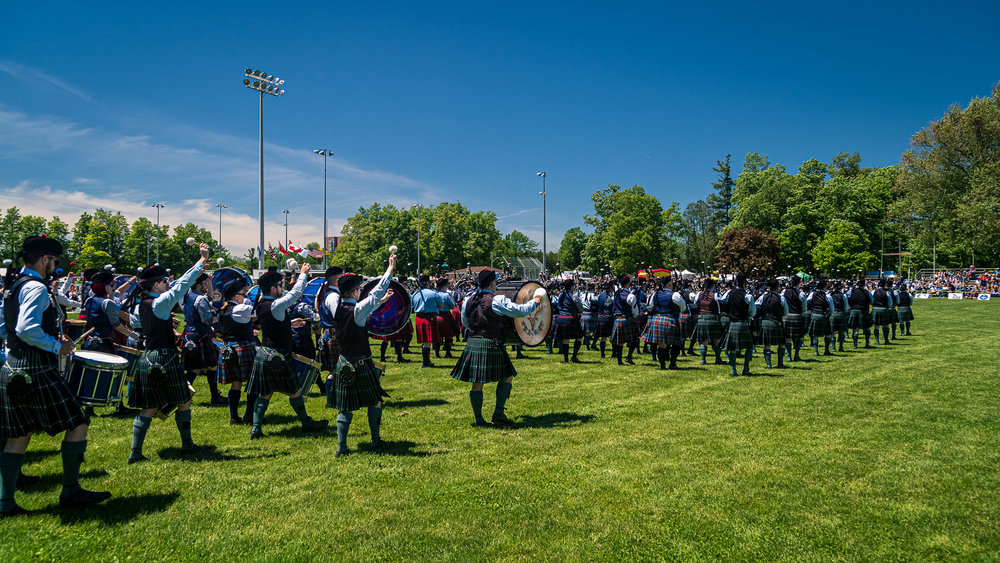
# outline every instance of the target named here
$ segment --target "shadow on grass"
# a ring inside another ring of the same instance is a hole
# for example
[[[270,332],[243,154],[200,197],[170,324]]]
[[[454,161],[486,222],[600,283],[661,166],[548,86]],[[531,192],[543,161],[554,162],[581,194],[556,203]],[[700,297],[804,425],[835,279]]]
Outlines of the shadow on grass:
[[[33,463],[53,456],[60,455],[60,449],[54,449],[32,450],[27,451],[25,455],[25,464]]]
[[[516,428],[554,428],[575,426],[593,422],[594,415],[586,414],[580,414],[568,412],[556,412],[538,416],[525,415],[518,418],[515,422]]]
[[[158,451],[158,455],[162,460],[193,462],[212,461],[218,462],[225,461],[236,461],[250,459],[255,459],[261,457],[257,455],[251,456],[238,456],[219,451],[214,445],[205,445],[203,450],[195,454],[181,455],[181,449],[174,447],[164,448]]]
[[[280,429],[276,429],[269,432],[265,425],[264,430],[267,436],[301,438],[317,438],[315,437],[329,438],[331,434],[336,435],[336,421],[331,421],[330,426],[323,430],[318,432],[304,432],[299,424]]]
[[[413,451],[418,444],[411,441],[384,441],[381,449],[373,450],[370,443],[362,444],[358,444],[358,451],[371,454],[404,457],[426,457],[437,454],[431,452],[421,451]]]
[[[63,483],[63,477],[61,472],[58,473],[41,475],[39,482],[32,486],[21,489],[18,489],[26,493],[30,493],[43,492],[62,487]],[[81,472],[80,477],[82,479],[100,478],[108,475],[107,471],[95,469]]]
[[[166,494],[128,496],[122,497],[114,497],[103,503],[82,509],[67,509],[56,505],[46,508],[43,512],[59,515],[63,525],[98,520],[107,525],[120,524],[132,521],[142,516],[167,510],[181,495],[176,492]]]
[[[418,400],[410,400],[388,401],[384,404],[385,407],[390,408],[414,408],[421,407],[438,406],[450,404],[450,402],[442,399],[422,399]]]

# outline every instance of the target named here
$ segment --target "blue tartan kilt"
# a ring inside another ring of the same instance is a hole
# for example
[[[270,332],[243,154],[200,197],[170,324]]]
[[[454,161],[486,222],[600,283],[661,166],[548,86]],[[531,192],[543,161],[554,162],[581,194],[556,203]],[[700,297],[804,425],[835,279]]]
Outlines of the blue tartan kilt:
[[[595,337],[600,338],[606,338],[611,336],[613,331],[613,320],[611,316],[598,316],[595,332]]]
[[[898,322],[909,322],[914,319],[911,307],[905,306],[900,306],[898,310]]]
[[[848,325],[849,313],[846,311],[834,311],[830,317],[830,324],[832,333],[837,333],[846,332],[848,329]]]
[[[458,380],[471,383],[491,383],[505,380],[509,377],[515,377],[517,373],[502,342],[492,339],[481,337],[470,337],[467,342],[460,358],[451,372],[451,377]]]
[[[128,407],[142,409],[184,404],[191,400],[191,392],[181,367],[177,350],[172,348],[146,349],[138,361],[134,380],[128,396]],[[165,373],[165,381],[159,385],[154,385],[148,378],[150,367],[154,364],[159,364]]]
[[[644,330],[641,337],[642,341],[651,344],[661,344],[682,346],[684,343],[683,331],[681,323],[668,314],[656,314],[651,317]]]
[[[692,336],[692,339],[699,342],[714,342],[720,340],[722,336],[722,326],[716,315],[699,314]]]
[[[380,385],[380,381],[384,372],[375,366],[371,357],[356,357],[344,356],[344,359],[353,365],[355,370],[354,380],[350,386],[343,385],[339,377],[335,378],[334,385],[334,406],[340,411],[353,411],[361,408],[374,407],[385,397],[389,396]]]
[[[857,329],[868,330],[873,326],[873,322],[869,313],[865,310],[850,310],[848,318],[848,329]]]
[[[256,342],[242,341],[244,342],[226,342],[225,346],[231,347],[236,354],[238,359],[238,370],[227,370],[221,354],[219,355],[217,372],[219,382],[223,384],[229,384],[237,382],[244,382],[248,381],[251,374],[256,353]]]
[[[553,338],[557,340],[562,340],[567,341],[576,340],[582,338],[583,334],[582,328],[579,319],[568,315],[560,315],[554,319],[553,323],[554,327]]]
[[[0,440],[24,437],[28,434],[43,431],[52,436],[75,428],[83,424],[87,424],[89,420],[81,408],[75,396],[59,373],[58,364],[42,358],[37,354],[29,352],[25,357],[10,356],[0,370]],[[7,387],[9,377],[16,371],[22,370],[29,374],[32,380],[33,395],[28,400],[15,402],[8,396]]]
[[[744,321],[730,321],[729,328],[720,344],[727,352],[732,353],[745,350],[753,346],[753,338],[749,328],[749,323]]]
[[[616,317],[614,321],[611,337],[611,342],[616,345],[624,346],[638,342],[638,333],[636,325],[636,321],[634,318]]]
[[[212,335],[206,335],[199,338],[197,334],[191,333],[185,333],[183,337],[182,362],[183,369],[186,371],[208,369],[215,369],[218,364],[218,354],[219,350],[215,344]]]
[[[794,314],[790,314],[782,317],[782,322],[785,334],[785,339],[793,341],[803,337],[806,333],[806,326],[804,320],[803,315]]]
[[[767,346],[782,346],[785,342],[784,330],[782,323],[766,319],[761,321],[761,329],[757,336],[757,342],[762,345]]]
[[[299,381],[290,364],[292,358],[290,354],[286,357],[277,350],[263,346],[258,346],[247,387],[247,392],[263,396],[270,395],[275,392],[279,392],[292,395],[299,389]],[[281,355],[284,359],[279,365],[278,369],[267,369],[268,360],[276,355]]]
[[[596,328],[597,322],[593,315],[589,313],[583,313],[581,317],[581,328],[584,334],[588,335],[593,334]]]
[[[808,330],[808,333],[811,338],[820,338],[828,336],[832,333],[830,321],[826,315],[816,313],[810,314],[810,322]]]
[[[324,328],[319,340],[318,360],[322,365],[322,370],[328,372],[332,372],[336,367],[340,354],[339,345],[333,328]]]
[[[890,308],[880,307],[872,307],[872,321],[875,326],[886,326],[892,323],[892,318],[889,312]]]

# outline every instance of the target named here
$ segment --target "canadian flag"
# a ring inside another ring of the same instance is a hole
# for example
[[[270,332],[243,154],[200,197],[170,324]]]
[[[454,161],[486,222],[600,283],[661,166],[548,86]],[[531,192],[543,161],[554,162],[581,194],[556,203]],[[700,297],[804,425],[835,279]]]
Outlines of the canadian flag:
[[[288,243],[288,250],[293,253],[296,253],[305,258],[308,254],[308,251],[296,246],[290,241]]]

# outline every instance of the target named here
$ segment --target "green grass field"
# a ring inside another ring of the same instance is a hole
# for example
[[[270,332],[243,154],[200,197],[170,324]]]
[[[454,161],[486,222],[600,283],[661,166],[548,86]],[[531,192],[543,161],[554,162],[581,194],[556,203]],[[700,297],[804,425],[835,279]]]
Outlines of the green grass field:
[[[286,399],[276,396],[268,413],[268,439],[249,442],[249,427],[229,427],[227,407],[206,407],[207,385],[200,379],[193,419],[195,441],[218,448],[198,462],[179,458],[179,436],[173,421],[154,421],[144,450],[153,462],[127,466],[132,419],[101,416],[92,423],[82,485],[115,494],[106,504],[77,513],[58,509],[61,470],[58,440],[44,435],[33,440],[24,472],[44,477],[37,487],[17,494],[19,503],[42,514],[0,522],[0,560],[436,560],[783,559],[788,560],[997,559],[1000,555],[1000,422],[997,396],[999,304],[930,300],[915,303],[914,334],[891,346],[813,360],[811,347],[800,364],[776,377],[728,377],[728,366],[696,366],[693,358],[682,359],[680,372],[658,371],[646,355],[637,366],[620,369],[594,352],[582,354],[585,366],[569,365],[537,348],[520,361],[507,413],[519,424],[514,430],[472,428],[467,385],[451,379],[447,368],[421,369],[418,362],[401,366],[390,360],[384,384],[392,395],[384,414],[382,437],[395,443],[385,454],[365,453],[369,429],[364,411],[356,413],[349,443],[355,454],[335,460],[336,431],[303,436]],[[312,417],[335,418],[315,394],[306,403]],[[486,388],[486,417],[493,405],[493,385]],[[751,367],[764,375],[763,358],[758,356]]]

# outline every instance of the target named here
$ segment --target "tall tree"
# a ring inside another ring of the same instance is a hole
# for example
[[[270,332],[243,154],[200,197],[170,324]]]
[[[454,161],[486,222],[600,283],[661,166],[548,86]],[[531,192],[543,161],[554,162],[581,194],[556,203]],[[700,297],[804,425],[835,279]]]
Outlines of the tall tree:
[[[717,251],[717,259],[720,270],[727,273],[741,273],[749,275],[768,275],[776,272],[780,250],[778,239],[773,235],[755,227],[729,228],[722,234]]]
[[[718,160],[712,170],[719,174],[718,180],[712,183],[715,193],[709,195],[707,201],[713,212],[717,230],[721,230],[730,223],[733,200],[733,190],[735,183],[731,174],[731,154],[727,154],[724,161]]]
[[[558,254],[561,265],[564,269],[575,269],[579,267],[582,260],[582,255],[586,245],[587,239],[587,235],[578,227],[573,227],[566,232],[562,240]]]

